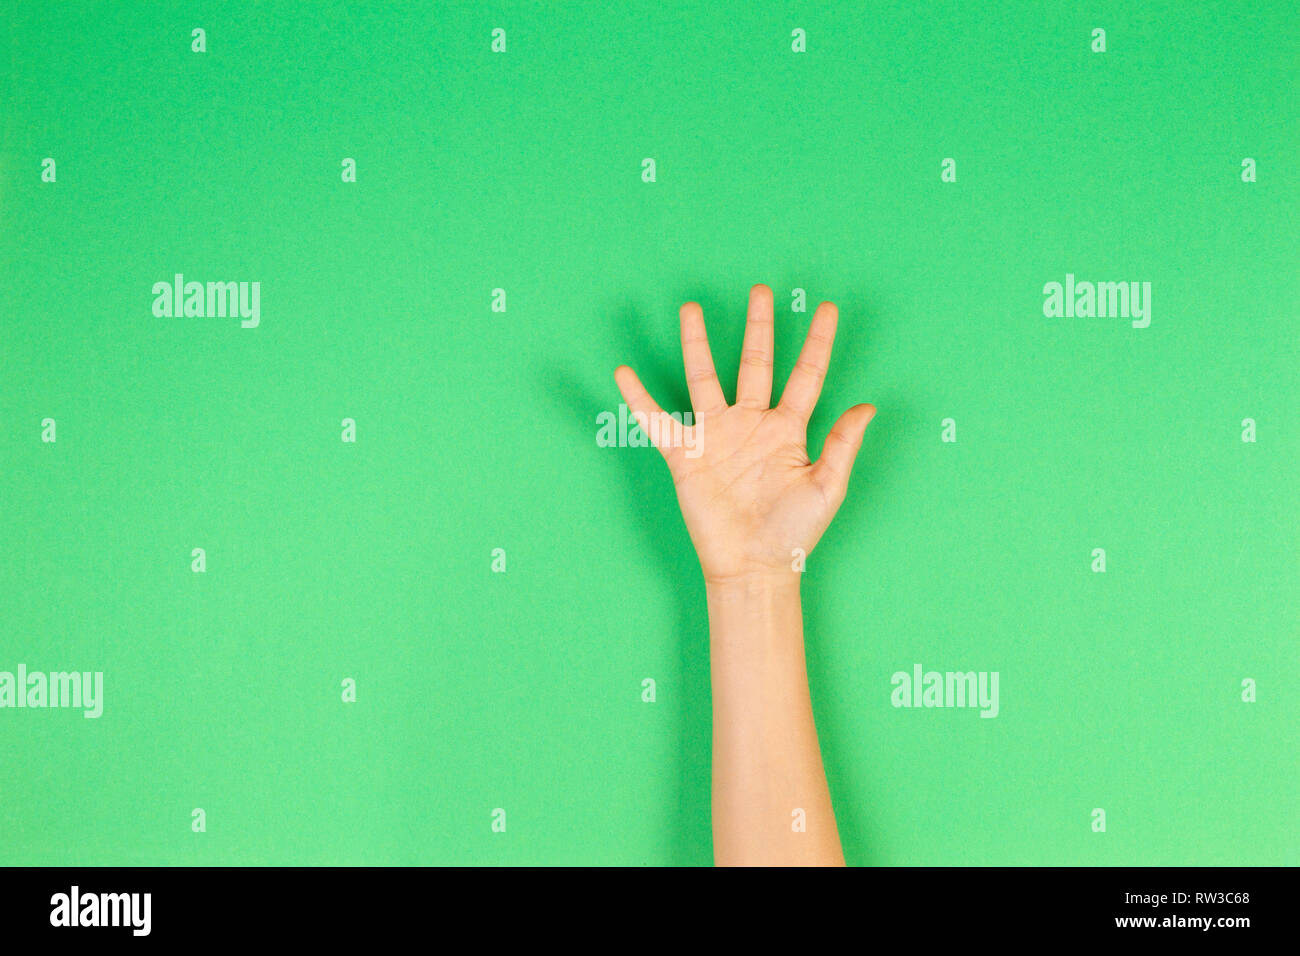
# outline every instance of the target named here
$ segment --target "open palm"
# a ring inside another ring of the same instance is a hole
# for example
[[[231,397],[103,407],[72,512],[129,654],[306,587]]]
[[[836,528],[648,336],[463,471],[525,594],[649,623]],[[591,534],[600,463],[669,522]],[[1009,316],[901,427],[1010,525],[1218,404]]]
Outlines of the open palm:
[[[852,466],[875,408],[868,404],[855,405],[843,414],[829,433],[818,462],[809,461],[805,431],[824,382],[837,323],[837,308],[823,302],[815,312],[805,343],[777,407],[771,407],[773,356],[773,292],[761,283],[751,289],[734,406],[727,404],[713,364],[700,305],[688,302],[680,310],[682,350],[695,422],[677,441],[664,440],[671,428],[648,427],[652,418],[664,423],[665,414],[627,365],[617,368],[615,380],[629,409],[662,453],[674,478],[679,504],[707,581],[737,581],[749,575],[789,574],[799,553],[811,554],[844,498]]]

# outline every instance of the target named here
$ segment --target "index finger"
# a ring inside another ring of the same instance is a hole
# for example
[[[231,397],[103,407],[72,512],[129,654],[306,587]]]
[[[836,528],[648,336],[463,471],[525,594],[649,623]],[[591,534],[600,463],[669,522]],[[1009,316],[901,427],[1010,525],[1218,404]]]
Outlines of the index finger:
[[[828,367],[838,320],[838,309],[833,303],[823,302],[818,307],[814,315],[805,341],[782,396],[779,407],[785,407],[799,416],[806,422],[810,417],[820,395]]]

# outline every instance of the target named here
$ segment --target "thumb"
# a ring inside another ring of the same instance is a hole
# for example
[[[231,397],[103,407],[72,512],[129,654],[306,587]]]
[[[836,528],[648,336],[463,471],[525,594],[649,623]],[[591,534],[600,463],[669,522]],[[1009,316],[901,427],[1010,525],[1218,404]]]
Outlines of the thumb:
[[[870,404],[860,404],[852,407],[841,415],[826,438],[821,456],[814,466],[814,478],[825,488],[833,493],[836,500],[842,500],[847,490],[850,473],[862,443],[865,429],[876,413],[876,408]]]

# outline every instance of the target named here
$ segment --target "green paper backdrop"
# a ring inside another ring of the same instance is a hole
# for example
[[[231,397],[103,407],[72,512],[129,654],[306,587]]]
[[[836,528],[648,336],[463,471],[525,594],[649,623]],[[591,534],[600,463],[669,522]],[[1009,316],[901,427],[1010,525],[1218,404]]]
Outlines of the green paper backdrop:
[[[725,390],[733,395],[748,287],[764,281],[776,292],[778,392],[818,301],[838,303],[841,333],[809,442],[814,456],[836,415],[859,400],[878,405],[843,509],[810,561],[803,587],[812,696],[847,858],[854,864],[1294,864],[1300,861],[1298,453],[1300,43],[1290,2],[1030,4],[679,3],[16,3],[4,14],[0,128],[0,669],[103,671],[103,716],[66,709],[0,709],[0,864],[710,864],[708,639],[703,588],[666,469],[653,449],[598,447],[596,416],[620,405],[611,371],[628,362],[667,408],[688,409],[678,345],[677,306],[701,301]],[[891,674],[924,668],[1000,673],[1000,714],[891,706]],[[155,317],[152,286],[179,273],[198,281],[259,281],[261,319]],[[1151,320],[1044,317],[1044,284],[1077,280],[1151,282]]]

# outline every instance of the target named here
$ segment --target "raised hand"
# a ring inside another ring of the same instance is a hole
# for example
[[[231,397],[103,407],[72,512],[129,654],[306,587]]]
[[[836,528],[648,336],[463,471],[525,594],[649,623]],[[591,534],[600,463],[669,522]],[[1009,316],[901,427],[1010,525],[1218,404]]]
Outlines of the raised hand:
[[[614,376],[628,408],[662,453],[672,473],[681,510],[707,582],[726,582],[753,575],[790,575],[797,548],[810,555],[844,498],[852,467],[875,408],[869,404],[854,405],[840,417],[826,439],[820,459],[810,462],[805,431],[827,373],[838,317],[836,305],[824,302],[815,311],[805,343],[777,407],[771,407],[773,364],[773,292],[762,283],[751,288],[735,403],[728,405],[714,367],[700,305],[690,302],[680,308],[682,351],[695,423],[675,440],[665,414],[630,367],[620,365]]]

